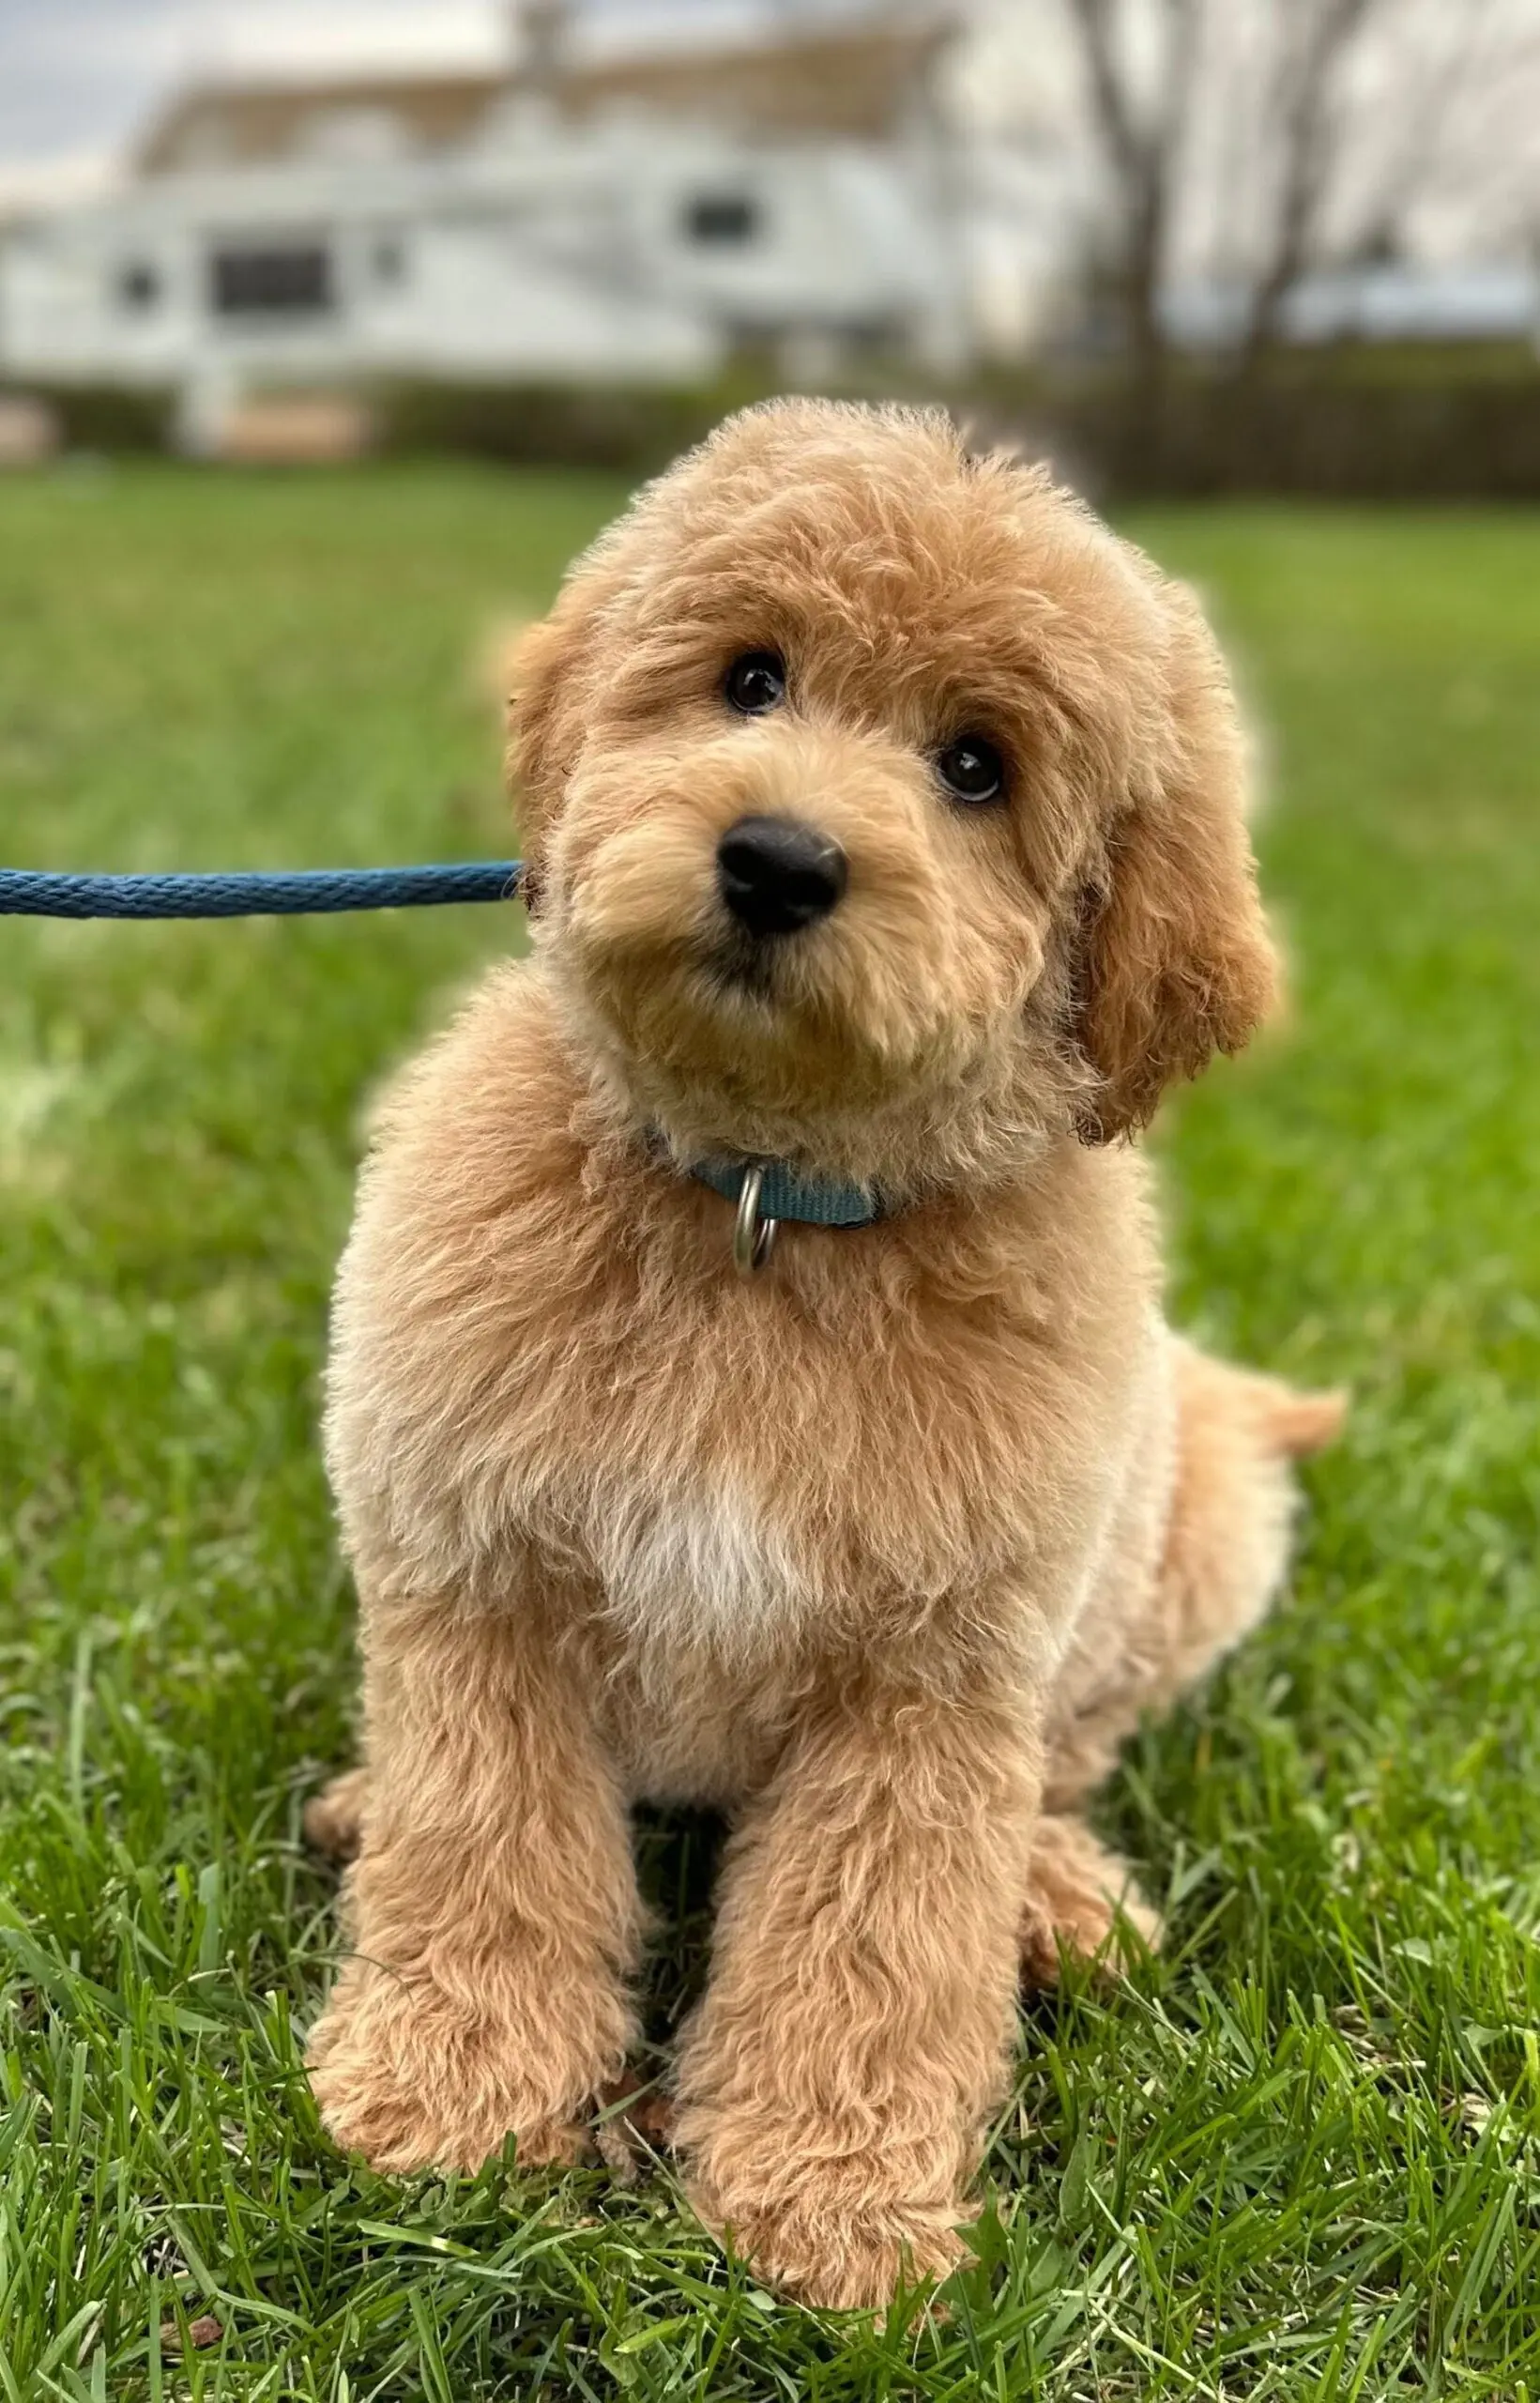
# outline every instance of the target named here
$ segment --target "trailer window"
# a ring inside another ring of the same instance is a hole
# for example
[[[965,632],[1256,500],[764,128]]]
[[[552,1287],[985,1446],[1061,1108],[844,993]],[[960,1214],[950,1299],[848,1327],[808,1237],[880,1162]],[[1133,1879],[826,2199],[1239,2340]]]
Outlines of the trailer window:
[[[755,200],[743,194],[709,193],[694,195],[687,204],[684,214],[684,232],[693,243],[705,246],[740,246],[755,239],[760,230],[760,211]]]
[[[115,280],[115,294],[119,306],[128,313],[141,314],[153,309],[160,298],[161,279],[156,267],[144,260],[128,261],[118,269]]]
[[[224,316],[310,316],[328,313],[336,306],[330,253],[322,243],[310,244],[222,247],[212,253],[210,280],[211,303],[216,314]]]

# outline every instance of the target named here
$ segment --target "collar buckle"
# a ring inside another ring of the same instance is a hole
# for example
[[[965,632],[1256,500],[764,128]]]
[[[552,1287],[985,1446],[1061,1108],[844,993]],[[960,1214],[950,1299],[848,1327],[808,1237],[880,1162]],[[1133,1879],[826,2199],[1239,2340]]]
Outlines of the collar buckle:
[[[737,1203],[732,1247],[734,1264],[740,1276],[748,1280],[762,1271],[771,1256],[779,1223],[775,1217],[761,1215],[760,1202],[764,1180],[764,1165],[755,1162],[745,1170]]]

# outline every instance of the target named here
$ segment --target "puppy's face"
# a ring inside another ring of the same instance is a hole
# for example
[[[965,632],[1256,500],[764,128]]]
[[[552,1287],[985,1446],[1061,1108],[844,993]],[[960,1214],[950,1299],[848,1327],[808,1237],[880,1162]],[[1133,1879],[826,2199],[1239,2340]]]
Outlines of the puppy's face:
[[[925,1149],[983,1162],[1059,1126],[1105,1134],[1146,1115],[1166,1079],[1243,1036],[1266,999],[1268,968],[1240,814],[1238,746],[1220,667],[1192,606],[1041,475],[1001,459],[972,461],[938,419],[794,402],[739,418],[649,491],[575,569],[552,617],[527,639],[515,706],[526,834],[540,886],[544,943],[566,993],[634,1107],[688,1155],[721,1149],[794,1156],[892,1182],[924,1174]]]

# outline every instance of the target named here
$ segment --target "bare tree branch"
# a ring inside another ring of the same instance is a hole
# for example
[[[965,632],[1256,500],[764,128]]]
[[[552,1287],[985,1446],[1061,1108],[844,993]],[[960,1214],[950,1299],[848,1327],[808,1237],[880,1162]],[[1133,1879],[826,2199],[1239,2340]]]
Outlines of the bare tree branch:
[[[1157,406],[1166,349],[1160,306],[1171,203],[1194,80],[1192,71],[1202,0],[1162,0],[1166,30],[1160,87],[1154,105],[1142,117],[1127,56],[1120,54],[1116,0],[1066,0],[1077,31],[1101,142],[1119,188],[1121,226],[1119,267],[1121,302],[1127,326],[1136,382],[1147,408]]]
[[[1463,8],[1452,15],[1442,8],[1424,12],[1436,18],[1441,37],[1429,57],[1406,58],[1397,102],[1398,130],[1383,160],[1365,206],[1361,206],[1357,247],[1361,250],[1389,249],[1397,237],[1418,188],[1426,181],[1430,165],[1467,96],[1489,79],[1498,63],[1493,45],[1502,0],[1466,0]]]
[[[1312,21],[1298,25],[1295,46],[1281,79],[1283,157],[1282,178],[1272,250],[1254,286],[1241,344],[1243,368],[1251,373],[1277,339],[1283,305],[1306,262],[1326,193],[1332,166],[1336,72],[1347,51],[1383,0],[1322,0]]]
[[[1140,188],[1147,170],[1146,147],[1139,138],[1132,103],[1116,54],[1113,12],[1108,0],[1067,0],[1070,14],[1079,32],[1101,134],[1115,167],[1131,195]]]
[[[1532,139],[1540,124],[1540,34],[1531,7],[1515,8],[1509,0],[1466,0],[1463,11],[1453,15],[1430,7],[1442,38],[1421,67],[1420,84],[1403,103],[1404,135],[1384,165],[1365,213],[1367,233],[1387,246],[1403,233],[1420,200],[1431,193],[1449,199],[1478,194],[1494,237],[1527,233],[1532,242],[1540,222],[1540,148]]]
[[[1242,288],[1237,366],[1252,375],[1282,339],[1289,296],[1311,268],[1334,252],[1397,237],[1418,202],[1434,185],[1507,193],[1518,212],[1524,175],[1540,190],[1540,154],[1515,130],[1540,121],[1540,63],[1527,55],[1537,35],[1532,0],[1061,0],[1078,54],[1092,130],[1106,167],[1113,219],[1118,295],[1136,385],[1147,399],[1163,385],[1167,347],[1166,294],[1196,222],[1212,262],[1227,255]]]

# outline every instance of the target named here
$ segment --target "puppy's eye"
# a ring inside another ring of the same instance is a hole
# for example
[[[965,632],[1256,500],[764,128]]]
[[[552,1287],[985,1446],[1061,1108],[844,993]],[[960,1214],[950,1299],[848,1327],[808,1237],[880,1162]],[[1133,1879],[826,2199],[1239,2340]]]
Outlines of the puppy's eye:
[[[766,714],[780,706],[785,696],[786,681],[785,663],[777,652],[757,650],[740,656],[728,669],[724,689],[730,704],[742,714],[753,716]]]
[[[1004,792],[1006,778],[1005,763],[998,747],[981,736],[963,735],[937,756],[936,767],[950,794],[957,801],[971,804],[986,804],[999,800]]]

